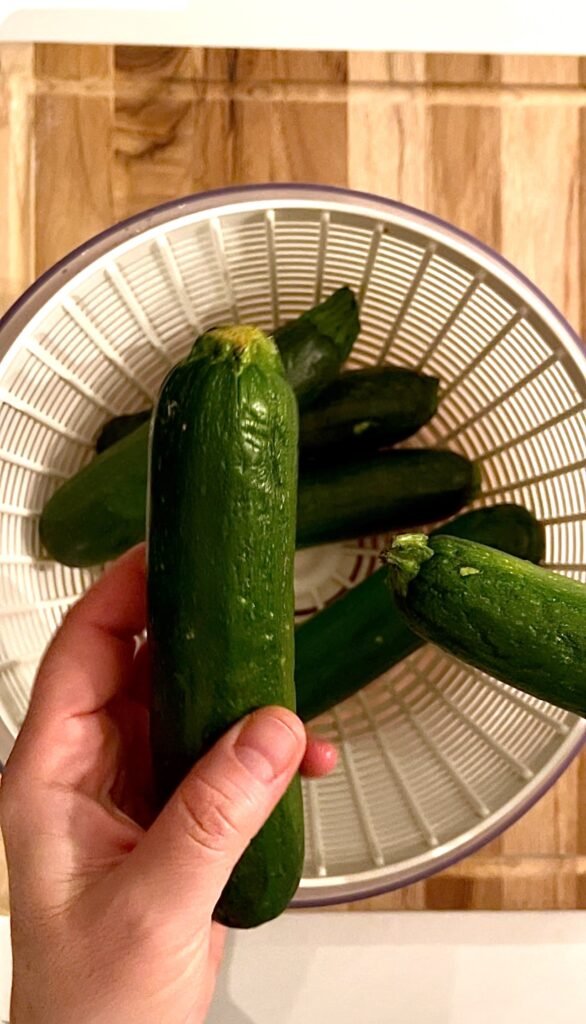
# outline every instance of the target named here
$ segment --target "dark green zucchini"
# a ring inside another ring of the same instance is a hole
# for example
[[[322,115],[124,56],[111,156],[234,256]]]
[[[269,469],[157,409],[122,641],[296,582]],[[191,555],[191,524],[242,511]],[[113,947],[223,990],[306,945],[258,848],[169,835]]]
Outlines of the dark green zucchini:
[[[340,454],[345,458],[350,454],[391,446],[411,436],[432,418],[437,408],[438,378],[400,367],[383,366],[343,373],[320,392],[319,396],[304,410],[300,422],[300,452],[302,458],[335,458]]]
[[[447,450],[421,449],[384,451],[370,458],[304,467],[299,489],[297,543],[300,548],[404,528],[409,525],[436,522],[459,511],[476,493],[479,483],[478,467],[463,456]]]
[[[322,303],[293,320],[276,329],[274,339],[281,353],[287,377],[297,394],[300,405],[316,396],[322,387],[334,378],[347,358],[358,335],[360,327],[357,302],[351,289],[344,287],[337,290]],[[151,410],[115,417],[105,424],[96,440],[96,451],[100,453],[124,437],[150,418]],[[422,401],[424,397],[417,395],[418,400]]]
[[[148,617],[152,662],[151,741],[159,802],[165,801],[195,762],[234,722],[258,707],[275,704],[294,709],[294,599],[293,578],[297,473],[297,408],[273,342],[254,328],[236,327],[211,330],[195,345],[191,354],[169,374],[163,386],[153,421],[150,461],[148,542]],[[254,927],[282,913],[296,890],[303,866],[304,840],[300,782],[298,776],[239,861],[215,910],[216,919],[232,927]]]
[[[66,565],[82,567],[102,564],[115,558],[145,538],[149,425],[148,421],[106,450],[57,489],[47,503],[41,513],[39,527],[40,539],[49,556]]]
[[[335,378],[349,355],[360,329],[357,301],[351,289],[344,287],[335,292],[322,303],[305,313],[301,317],[278,328],[274,335],[288,380],[296,394],[301,409]]]
[[[427,538],[422,534],[409,534],[397,538],[385,555],[395,599],[412,630],[463,661],[533,696],[582,716],[586,716],[586,585],[470,540],[446,536]]]
[[[297,628],[295,642],[295,675],[298,714],[305,722],[324,712],[355,693],[419,648],[423,642],[410,628],[397,608],[388,585],[386,568],[382,567],[367,579]],[[536,562],[544,557],[544,528],[531,513],[520,506],[504,504],[462,514],[434,532],[432,537],[443,533],[466,537]]]
[[[545,552],[545,530],[543,524],[525,507],[511,503],[504,503],[499,505],[475,510],[462,514],[433,531],[431,536],[448,535],[471,540],[510,554],[536,564],[543,560]]]
[[[97,438],[95,447],[98,455],[106,450],[127,436],[150,419],[153,410],[148,409],[136,413],[117,416],[106,422],[99,434]]]
[[[300,468],[297,546],[304,547],[437,521],[457,512],[474,494],[479,480],[473,463],[450,451],[420,450],[385,451],[371,458],[337,463],[322,467],[306,465]],[[147,449],[149,424],[145,424],[106,451],[58,489],[46,505],[41,517],[40,534],[42,542],[51,557],[67,565],[88,566],[100,564],[113,559],[144,538],[147,479]]]

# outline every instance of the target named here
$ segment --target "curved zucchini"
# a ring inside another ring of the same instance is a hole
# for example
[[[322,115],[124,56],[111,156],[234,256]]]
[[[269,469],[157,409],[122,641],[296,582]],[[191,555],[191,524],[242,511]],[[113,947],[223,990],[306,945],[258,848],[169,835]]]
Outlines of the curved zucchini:
[[[165,800],[200,756],[239,718],[262,705],[276,704],[294,709],[293,646],[294,595],[293,582],[297,464],[297,410],[294,395],[284,378],[275,345],[255,328],[235,327],[212,330],[199,341],[185,361],[171,371],[162,388],[153,422],[150,463],[148,542],[148,619],[153,668],[151,739],[159,800]],[[215,911],[216,919],[233,927],[253,927],[282,913],[295,892],[302,871],[304,848],[300,781],[298,776],[236,866]]]
[[[463,661],[529,694],[579,715],[586,716],[586,585],[469,540],[446,536],[427,538],[421,534],[399,536],[385,555],[395,598],[411,629],[424,639],[434,643]]]
[[[305,409],[300,421],[300,445],[301,457],[336,457],[338,452],[346,454],[390,446],[411,436],[432,418],[437,408],[438,378],[400,367],[382,366],[373,368],[345,372],[320,392],[319,396]]]
[[[409,627],[397,607],[387,582],[387,570],[382,567],[333,603],[297,628],[295,638],[295,678],[298,714],[305,722],[326,711],[355,693],[419,648],[423,642]],[[544,555],[544,526],[525,508],[511,503],[464,513],[434,532],[432,536],[443,534],[466,537],[532,561],[539,561]]]
[[[448,450],[421,449],[383,451],[368,460],[362,459],[323,466],[305,466],[299,490],[297,546],[302,548],[375,533],[383,533],[413,525],[435,522],[455,513],[474,497],[479,484],[478,467],[463,456]]]
[[[313,399],[337,374],[349,355],[360,329],[357,300],[350,288],[342,287],[317,306],[276,330],[274,336],[283,364],[286,377],[296,393],[300,408]]]

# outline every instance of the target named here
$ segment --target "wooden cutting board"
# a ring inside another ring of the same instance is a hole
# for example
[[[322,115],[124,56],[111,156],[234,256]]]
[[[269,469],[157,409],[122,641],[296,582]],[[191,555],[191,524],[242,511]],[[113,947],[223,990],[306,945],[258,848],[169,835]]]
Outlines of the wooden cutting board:
[[[264,181],[303,181],[341,185],[376,192],[429,210],[468,230],[506,255],[543,289],[579,331],[586,315],[586,149],[586,60],[565,58],[253,51],[39,45],[0,46],[0,306],[3,310],[35,276],[89,236],[121,218],[178,195],[231,184]],[[490,847],[443,874],[399,892],[354,905],[355,909],[426,908],[532,909],[586,907],[586,759],[577,760],[538,806]]]

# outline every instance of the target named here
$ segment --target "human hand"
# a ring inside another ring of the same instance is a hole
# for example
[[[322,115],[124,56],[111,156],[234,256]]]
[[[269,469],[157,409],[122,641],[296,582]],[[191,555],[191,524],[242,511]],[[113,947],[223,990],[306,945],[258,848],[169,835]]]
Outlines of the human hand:
[[[145,625],[144,546],[139,546],[118,560],[70,611],[45,656],[34,687],[29,712],[12,753],[0,789],[0,818],[8,860],[14,969],[11,1024],[198,1024],[205,1019],[221,957],[224,930],[211,920],[212,911],[236,862],[278,801],[300,764],[305,774],[324,775],[336,762],[332,746],[307,738],[298,717],[282,708],[262,709],[240,722],[196,765],[157,818],[153,820],[148,742],[148,651],[145,645],[135,654],[136,640]]]

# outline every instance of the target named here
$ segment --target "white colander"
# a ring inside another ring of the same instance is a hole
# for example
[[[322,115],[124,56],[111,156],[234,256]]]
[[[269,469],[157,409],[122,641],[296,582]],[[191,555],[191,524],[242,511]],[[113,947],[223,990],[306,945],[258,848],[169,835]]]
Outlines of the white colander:
[[[480,462],[484,481],[478,507],[508,500],[523,503],[546,522],[548,566],[585,579],[586,457],[586,360],[578,338],[542,295],[510,265],[473,239],[423,213],[367,195],[314,187],[267,186],[210,193],[165,205],[113,228],[64,259],[29,290],[0,325],[0,499],[0,717],[13,737],[22,721],[39,657],[65,611],[91,581],[93,572],[72,570],[43,559],[37,535],[38,512],[57,485],[91,458],[96,433],[108,417],[150,405],[168,368],[185,353],[197,333],[221,321],[247,321],[268,329],[298,314],[342,284],[355,288],[361,304],[362,331],[350,361],[356,367],[389,361],[433,372],[442,380],[438,415],[408,444],[447,445]],[[526,697],[426,646],[320,721],[317,728],[341,746],[340,766],[330,778],[305,784],[307,841],[304,877],[295,901],[299,905],[344,900],[405,884],[441,868],[488,840],[527,809],[552,783],[580,747],[586,725],[571,715]],[[306,616],[374,571],[383,537],[306,551],[298,556],[296,582],[297,612]]]

